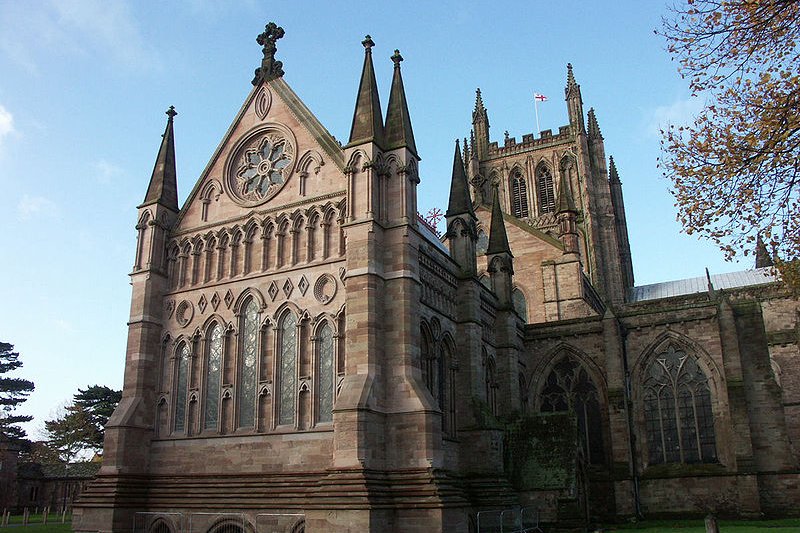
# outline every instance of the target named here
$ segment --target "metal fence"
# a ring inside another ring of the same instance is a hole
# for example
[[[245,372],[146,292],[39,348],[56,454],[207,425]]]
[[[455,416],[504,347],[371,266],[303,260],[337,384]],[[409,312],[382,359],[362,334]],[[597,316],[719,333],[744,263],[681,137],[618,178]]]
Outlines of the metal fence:
[[[516,507],[510,509],[482,511],[477,514],[477,533],[532,533],[537,532],[542,533],[539,523],[539,514],[537,509],[533,507]]]

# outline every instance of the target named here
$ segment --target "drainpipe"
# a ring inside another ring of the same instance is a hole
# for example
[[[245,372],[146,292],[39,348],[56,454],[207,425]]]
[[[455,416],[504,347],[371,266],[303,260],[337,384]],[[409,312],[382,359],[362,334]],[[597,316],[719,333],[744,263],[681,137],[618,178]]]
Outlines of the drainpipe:
[[[620,324],[622,356],[625,379],[624,396],[626,409],[630,457],[630,466],[633,482],[634,507],[636,517],[640,519],[644,517],[641,511],[640,486],[640,482],[637,465],[637,458],[638,454],[634,429],[632,390],[632,385],[630,372],[628,363],[627,346],[627,341],[628,331],[624,325]]]

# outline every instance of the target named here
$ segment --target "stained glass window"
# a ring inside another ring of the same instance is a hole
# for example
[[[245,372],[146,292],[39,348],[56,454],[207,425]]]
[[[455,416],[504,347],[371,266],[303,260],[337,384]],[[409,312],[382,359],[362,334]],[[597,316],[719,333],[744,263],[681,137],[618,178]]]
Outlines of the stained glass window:
[[[175,432],[181,432],[185,431],[186,425],[186,408],[188,389],[188,380],[189,350],[188,345],[184,342],[178,347],[177,372],[177,376],[175,390],[175,411],[174,428]]]
[[[645,419],[650,464],[673,463],[716,463],[715,434],[710,391],[706,375],[699,366],[696,358],[670,345],[666,352],[656,356],[646,369],[643,383]]]
[[[333,361],[334,357],[333,342],[333,333],[331,327],[326,323],[319,330],[317,334],[318,374],[318,382],[319,386],[318,399],[318,422],[331,422],[334,397],[334,372]]]
[[[553,179],[552,174],[548,167],[544,165],[540,165],[536,171],[537,179],[537,186],[539,198],[539,203],[540,213],[546,213],[553,212],[555,207],[555,197]]]
[[[297,341],[296,320],[293,314],[288,313],[283,316],[279,329],[280,343],[279,372],[280,400],[279,407],[279,425],[293,424],[295,420],[295,398],[297,387],[296,367],[297,359]]]
[[[257,355],[258,319],[258,307],[255,301],[251,298],[245,306],[241,320],[240,335],[240,361],[239,384],[239,427],[254,427],[255,423],[256,362]]]
[[[577,418],[580,444],[588,461],[593,464],[600,464],[604,462],[601,410],[598,391],[590,376],[582,365],[572,357],[566,356],[553,367],[540,394],[540,411],[545,412],[556,412],[569,411],[574,412]]]
[[[219,402],[221,371],[223,338],[222,327],[217,324],[212,329],[208,337],[207,344],[207,350],[206,373],[205,382],[206,386],[205,397],[205,413],[204,426],[206,430],[213,429],[217,429],[219,414]]]
[[[524,178],[520,172],[516,171],[512,177],[512,210],[515,217],[527,217],[529,213],[527,195],[527,186]]]

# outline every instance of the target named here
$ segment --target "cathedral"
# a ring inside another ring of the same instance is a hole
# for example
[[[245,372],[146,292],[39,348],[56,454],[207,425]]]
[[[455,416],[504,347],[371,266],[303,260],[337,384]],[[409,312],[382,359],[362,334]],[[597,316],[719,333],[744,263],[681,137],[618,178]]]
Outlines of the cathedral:
[[[399,50],[392,55],[393,77],[386,109],[381,104],[374,71],[372,38],[364,38],[364,59],[348,143],[338,143],[284,80],[276,44],[284,30],[271,22],[257,40],[264,54],[251,91],[182,207],[178,203],[172,107],[138,218],[123,397],[107,427],[102,469],[76,505],[73,530],[173,533],[472,532],[521,531],[536,524],[568,526],[634,517],[685,516],[715,513],[751,517],[797,514],[800,497],[800,370],[798,306],[774,276],[766,250],[760,245],[756,270],[641,286],[635,286],[620,175],[609,156],[593,108],[586,112],[573,68],[567,65],[565,95],[569,123],[553,131],[491,141],[488,111],[478,90],[468,139],[455,143],[445,233],[441,238],[417,213],[418,155],[403,83]]]

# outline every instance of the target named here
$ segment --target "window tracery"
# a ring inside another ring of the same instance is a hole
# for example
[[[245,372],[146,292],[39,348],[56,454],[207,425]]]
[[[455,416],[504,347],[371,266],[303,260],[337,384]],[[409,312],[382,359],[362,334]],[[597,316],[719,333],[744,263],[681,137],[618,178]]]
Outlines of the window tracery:
[[[186,342],[182,342],[177,349],[177,374],[175,384],[175,407],[174,432],[184,432],[186,428],[186,408],[188,388],[189,349]]]
[[[333,331],[329,324],[325,323],[318,331],[316,340],[318,357],[318,415],[317,417],[319,422],[331,422],[335,388],[334,381],[334,344]]]
[[[255,401],[257,380],[256,371],[256,364],[258,340],[258,306],[251,296],[246,304],[241,318],[240,335],[240,358],[238,398],[239,410],[239,427],[255,427]]]
[[[297,325],[295,317],[290,311],[283,316],[279,326],[279,344],[278,374],[280,391],[278,424],[283,425],[295,423],[295,394],[297,387],[296,367],[297,363]]]
[[[664,353],[656,355],[645,370],[643,383],[645,420],[648,448],[649,464],[676,463],[716,463],[715,433],[710,390],[707,377],[698,364],[698,359],[671,344]]]
[[[223,345],[223,335],[222,328],[219,324],[215,324],[212,328],[207,340],[206,361],[205,390],[205,403],[204,428],[207,430],[213,430],[218,428],[219,415],[219,402],[221,379],[221,372]]]
[[[579,441],[588,462],[592,464],[600,464],[605,462],[603,441],[601,408],[598,390],[585,368],[572,356],[567,355],[554,365],[545,382],[540,394],[540,412],[572,412],[576,415],[578,425]]]

